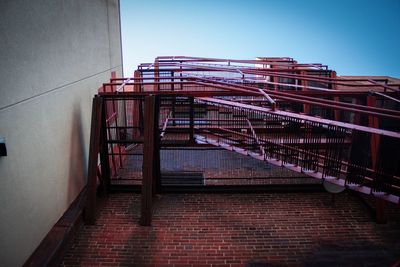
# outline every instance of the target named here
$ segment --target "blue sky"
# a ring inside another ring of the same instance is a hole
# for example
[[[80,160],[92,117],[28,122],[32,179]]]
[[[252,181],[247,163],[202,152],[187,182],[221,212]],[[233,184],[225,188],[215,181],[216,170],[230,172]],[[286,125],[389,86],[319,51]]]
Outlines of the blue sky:
[[[275,0],[245,0],[241,1],[231,0],[204,0],[200,1],[182,0],[120,0],[121,8],[122,40],[125,76],[131,76],[140,62],[152,62],[156,56],[167,55],[176,55],[244,59],[252,59],[258,56],[285,56],[292,57],[303,63],[322,63],[337,71],[339,75],[384,75],[400,77],[400,0],[361,1]]]

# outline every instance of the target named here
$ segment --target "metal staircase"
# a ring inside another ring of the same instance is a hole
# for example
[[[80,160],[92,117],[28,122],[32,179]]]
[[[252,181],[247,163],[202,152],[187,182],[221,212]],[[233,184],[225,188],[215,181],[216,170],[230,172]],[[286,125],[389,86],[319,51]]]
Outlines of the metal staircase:
[[[116,78],[105,84],[95,99],[93,109],[91,150],[91,168],[97,165],[97,158],[100,153],[100,169],[97,173],[103,190],[110,190],[113,183],[135,176],[143,193],[144,224],[148,224],[151,219],[148,211],[154,195],[162,186],[182,183],[186,186],[204,184],[204,177],[195,170],[182,179],[182,173],[161,172],[160,150],[168,148],[202,147],[206,149],[216,147],[238,153],[304,175],[395,203],[400,202],[400,80],[387,77],[337,77],[336,72],[321,64],[302,64],[290,58],[259,58],[255,60],[240,60],[185,57],[157,57],[153,63],[142,63],[132,78]],[[96,171],[90,171],[91,195],[88,199],[93,199],[96,176]],[[136,169],[126,169],[132,165]]]

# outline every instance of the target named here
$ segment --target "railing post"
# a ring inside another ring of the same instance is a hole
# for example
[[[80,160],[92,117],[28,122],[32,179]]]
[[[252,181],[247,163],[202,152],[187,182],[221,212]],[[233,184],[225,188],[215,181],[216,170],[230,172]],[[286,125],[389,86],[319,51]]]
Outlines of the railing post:
[[[374,170],[376,170],[377,156],[379,145],[380,140],[380,136],[376,134],[372,134],[371,137],[371,154],[372,166]],[[377,117],[375,116],[368,116],[368,126],[371,127],[375,128],[379,128],[379,122]],[[375,107],[376,100],[376,96],[367,96],[367,105],[371,107]]]
[[[160,191],[161,187],[161,179],[160,160],[160,140],[159,133],[157,125],[157,121],[156,119],[155,135],[154,133],[155,139],[154,151],[153,170],[153,188],[152,186],[153,192],[153,197]],[[156,111],[156,115],[158,115],[158,111]]]
[[[333,111],[334,115],[334,120],[339,121],[340,121],[341,115],[341,111],[337,109],[336,109]],[[336,90],[337,88],[336,81],[331,81],[331,83],[329,85],[330,89]],[[330,77],[330,78],[335,79],[336,79],[337,76],[336,71],[332,71]],[[338,96],[336,96],[332,99],[336,102],[340,102],[340,97]]]
[[[308,80],[302,79],[300,83],[303,86],[302,91],[308,91]],[[303,113],[307,115],[310,115],[310,105],[308,104],[303,104]],[[306,71],[301,71],[300,75],[306,75]]]
[[[380,136],[376,134],[371,134],[371,139],[370,143],[371,149],[371,155],[372,167],[375,172],[377,171],[377,158],[380,140]],[[375,201],[376,203],[376,222],[379,223],[386,223],[385,208],[385,201],[382,199],[377,198]],[[379,122],[377,117],[375,116],[368,116],[368,126],[370,127],[379,128]],[[374,96],[369,96],[371,95],[367,96],[367,105],[371,107],[375,107],[376,105],[376,97]]]
[[[154,62],[154,79],[155,85],[154,83],[153,90],[156,91],[160,91],[160,85],[157,83],[160,82],[159,75],[159,61],[157,57]]]
[[[176,126],[176,119],[175,121],[176,113],[176,96],[171,96],[172,102],[172,118],[174,118],[174,120],[172,122],[173,126]],[[175,79],[172,77],[174,77],[174,73],[175,72],[171,71],[171,90],[174,91],[175,91]]]
[[[156,134],[158,126],[156,123],[156,97],[151,95],[145,97],[145,110],[144,115],[145,119],[144,136],[143,161],[143,177],[142,181],[141,204],[141,213],[140,224],[143,226],[150,226],[152,219],[152,211],[154,188],[156,175],[155,168],[155,160]]]
[[[92,107],[91,130],[90,136],[89,159],[88,166],[87,189],[87,199],[84,218],[86,224],[91,224],[92,226],[95,222],[96,208],[96,185],[97,173],[98,155],[100,147],[101,124],[102,106],[103,101],[101,97],[95,96],[93,99]]]
[[[189,99],[190,111],[190,124],[189,137],[189,141],[192,145],[194,142],[194,97],[190,97]]]
[[[140,125],[141,127],[140,120],[140,114],[141,114],[140,110],[141,101],[139,100],[132,100],[133,102],[132,115],[133,120],[132,125],[134,127],[138,127],[133,129],[133,138],[134,140],[139,139],[141,133],[140,132]],[[139,83],[141,79],[141,75],[140,71],[136,70],[134,73],[134,80],[135,84],[133,87],[133,91],[136,92],[140,92],[141,90],[141,86]]]
[[[161,140],[159,128],[159,113],[160,101],[159,97],[155,97],[155,105],[153,118],[154,124],[153,134],[154,138],[153,161],[153,197],[154,197],[156,193],[160,191],[161,181],[160,159],[160,142]]]
[[[106,111],[104,107],[104,100],[102,100],[101,116],[100,131],[100,147],[101,145],[100,156],[101,172],[102,180],[103,192],[108,193],[110,189],[110,175],[109,152],[107,140],[107,131],[106,126],[107,128],[106,117]]]

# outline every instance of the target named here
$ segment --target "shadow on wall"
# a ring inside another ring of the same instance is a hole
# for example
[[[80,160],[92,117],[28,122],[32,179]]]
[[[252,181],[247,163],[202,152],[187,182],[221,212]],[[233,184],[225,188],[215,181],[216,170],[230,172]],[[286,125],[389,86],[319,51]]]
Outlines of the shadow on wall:
[[[70,138],[70,149],[69,164],[68,187],[68,191],[67,195],[68,199],[68,203],[72,202],[82,189],[86,183],[87,165],[87,156],[85,148],[84,135],[83,127],[82,122],[82,113],[80,108],[78,104],[75,104],[73,111],[73,115],[71,131]]]

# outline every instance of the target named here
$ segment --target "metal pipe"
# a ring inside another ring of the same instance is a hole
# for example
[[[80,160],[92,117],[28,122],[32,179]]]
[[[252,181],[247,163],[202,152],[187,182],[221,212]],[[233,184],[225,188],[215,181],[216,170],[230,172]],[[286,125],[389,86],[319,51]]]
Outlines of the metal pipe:
[[[315,117],[306,115],[293,113],[289,112],[281,111],[280,110],[273,112],[269,109],[263,107],[259,107],[225,100],[206,97],[199,97],[198,100],[216,104],[221,105],[236,107],[244,109],[257,111],[279,115],[286,117],[295,118],[306,121],[319,123],[326,125],[332,125],[340,127],[351,130],[356,130],[395,138],[400,138],[400,133],[396,132],[369,127],[357,125],[325,119]]]
[[[370,92],[374,94],[379,95],[392,100],[398,103],[400,103],[400,100],[395,98],[379,92],[371,91]]]

